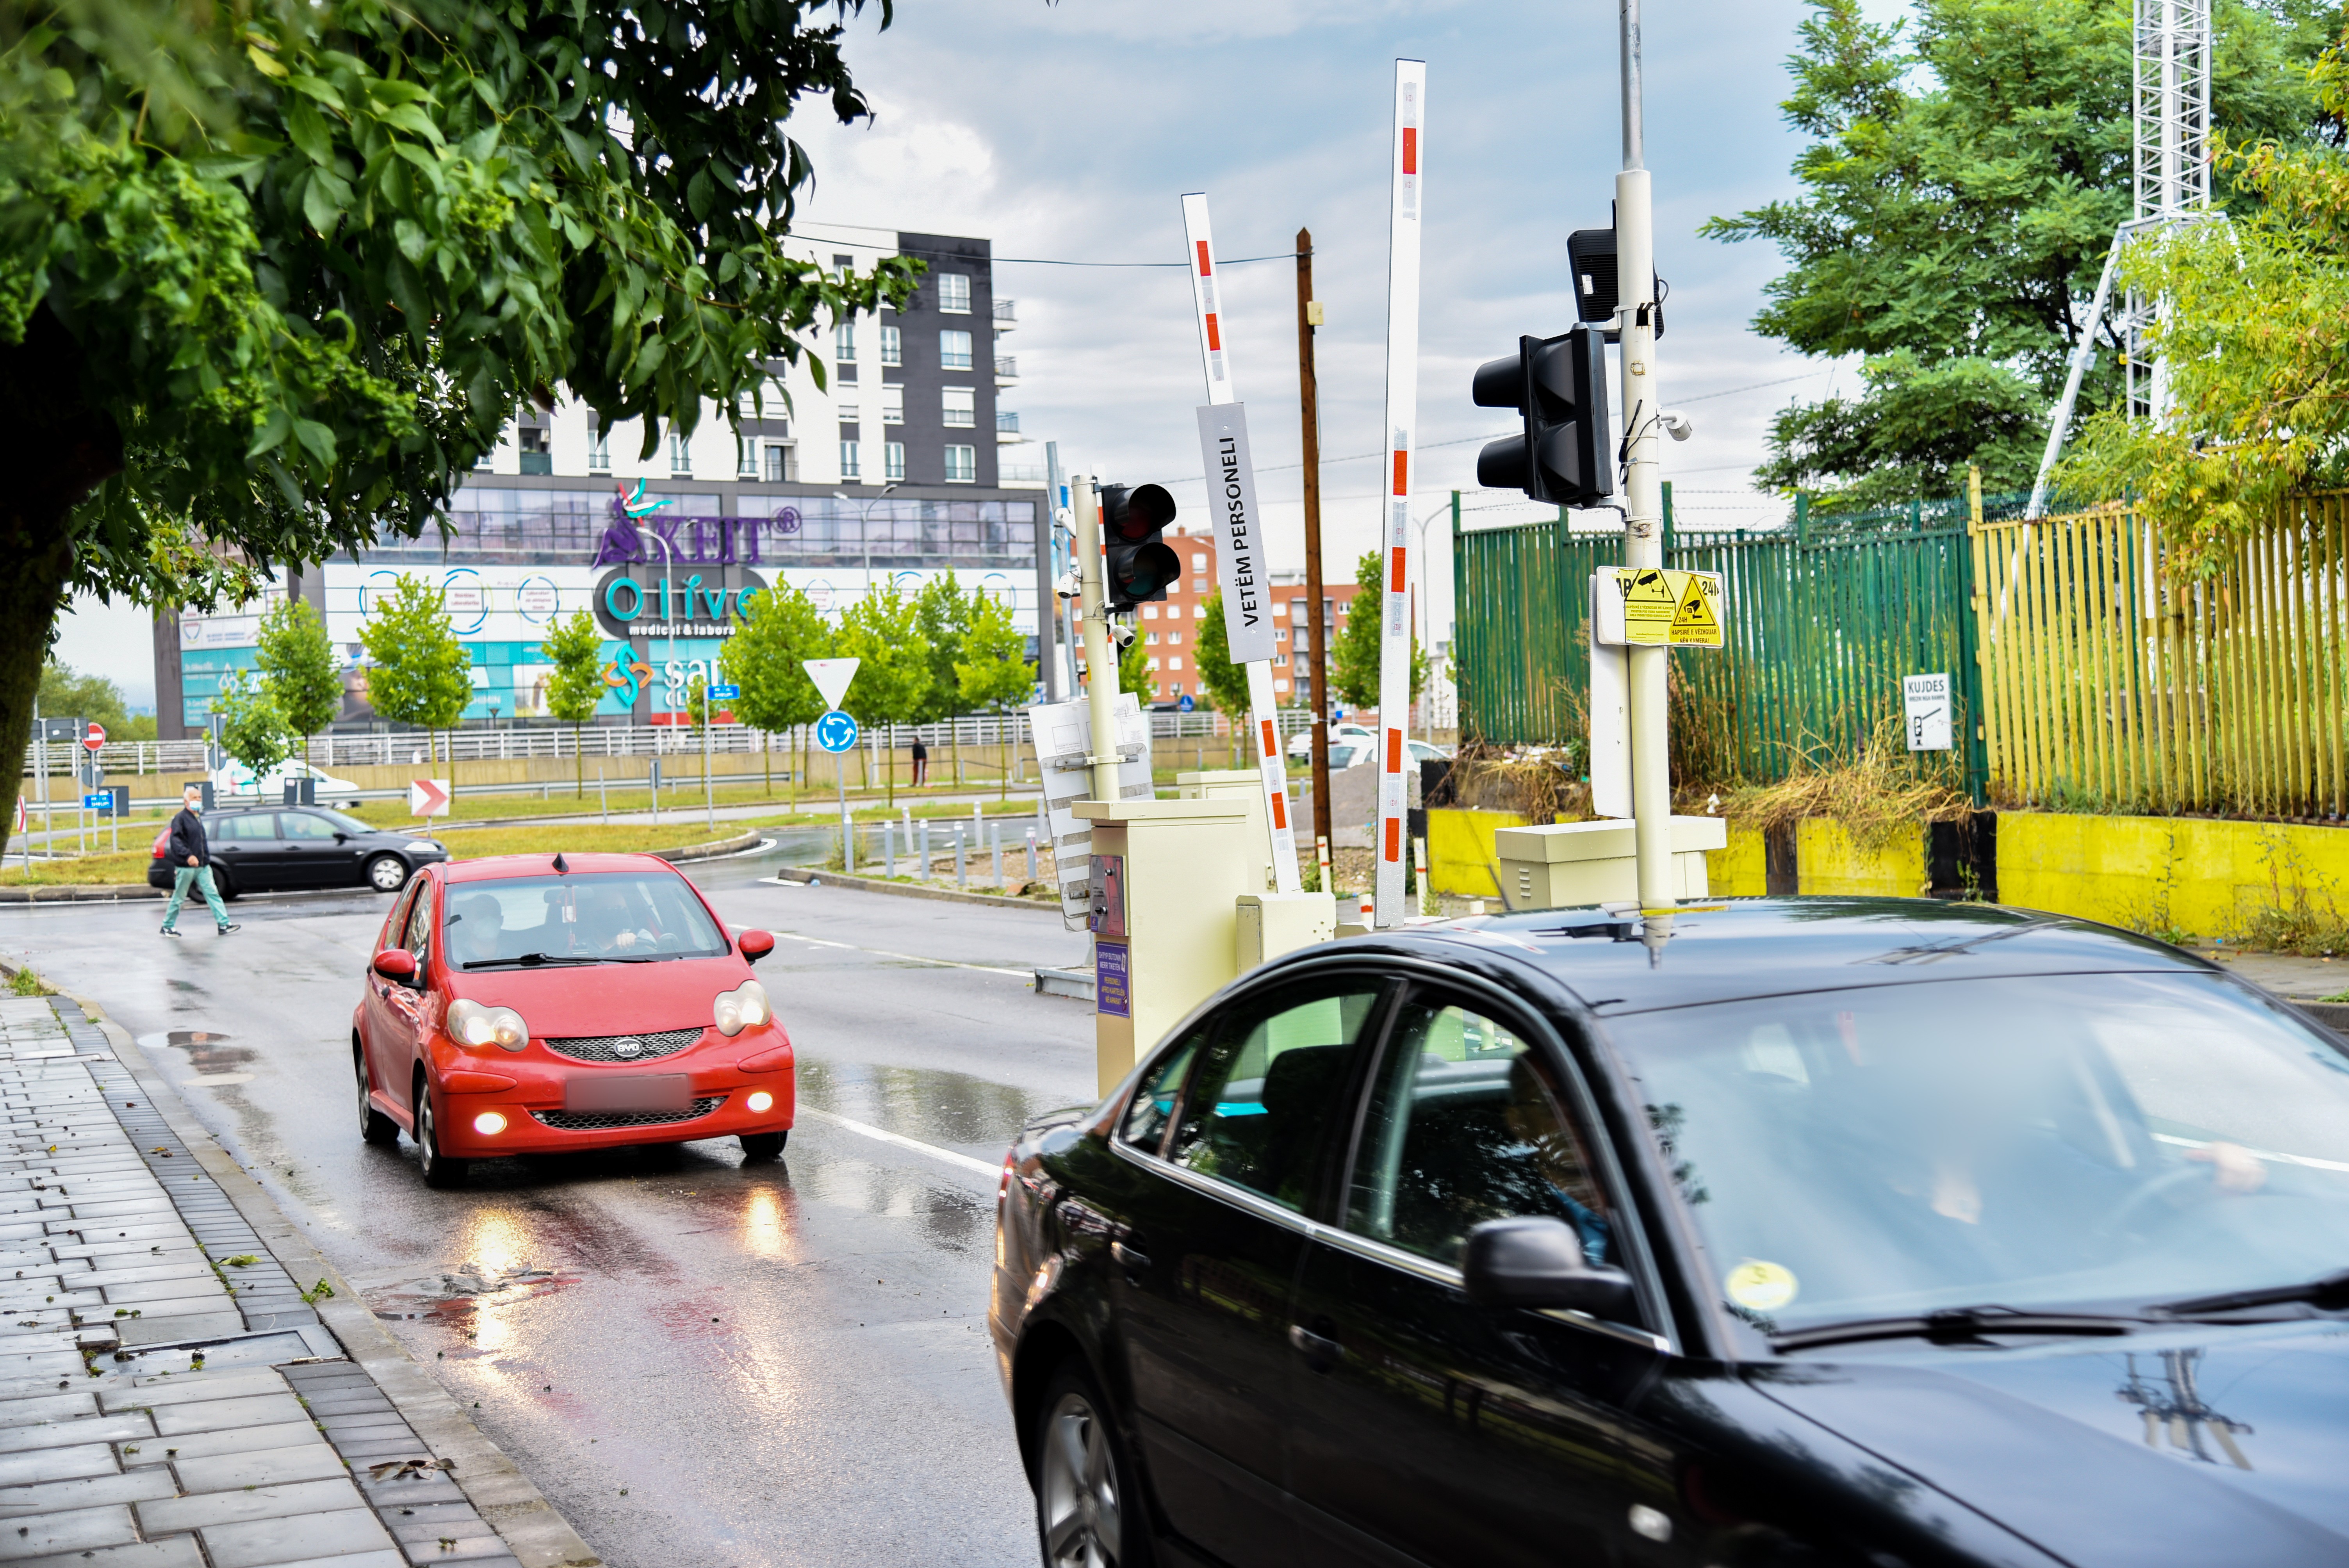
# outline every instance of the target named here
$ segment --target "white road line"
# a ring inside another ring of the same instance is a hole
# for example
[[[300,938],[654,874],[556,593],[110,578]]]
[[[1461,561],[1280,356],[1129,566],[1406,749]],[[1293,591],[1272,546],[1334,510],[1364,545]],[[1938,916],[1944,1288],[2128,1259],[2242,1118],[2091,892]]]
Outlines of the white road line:
[[[991,1178],[999,1175],[1000,1166],[929,1144],[802,1103],[797,1108],[797,1114],[815,1118],[859,1134],[904,1148]]]
[[[775,934],[814,945],[840,948],[910,962],[937,966],[957,967],[1002,975],[1023,979],[1032,979],[1033,968],[1019,969],[903,954],[888,950],[873,949],[842,942],[815,938],[791,932],[776,932]]]

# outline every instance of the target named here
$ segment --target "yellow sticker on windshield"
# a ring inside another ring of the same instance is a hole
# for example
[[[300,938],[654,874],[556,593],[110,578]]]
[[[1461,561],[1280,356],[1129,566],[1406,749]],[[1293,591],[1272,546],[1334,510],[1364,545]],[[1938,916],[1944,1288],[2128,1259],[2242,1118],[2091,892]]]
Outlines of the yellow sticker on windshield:
[[[1785,1307],[1795,1298],[1799,1286],[1794,1273],[1782,1265],[1772,1262],[1748,1259],[1729,1272],[1725,1283],[1726,1294],[1733,1303],[1756,1312],[1771,1312]]]

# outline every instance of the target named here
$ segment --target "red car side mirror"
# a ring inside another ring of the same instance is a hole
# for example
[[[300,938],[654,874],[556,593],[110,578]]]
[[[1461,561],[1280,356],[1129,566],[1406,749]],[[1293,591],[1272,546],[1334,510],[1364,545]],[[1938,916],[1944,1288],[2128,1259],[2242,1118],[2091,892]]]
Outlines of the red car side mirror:
[[[738,951],[747,961],[754,964],[760,959],[771,952],[774,946],[774,938],[770,933],[760,930],[746,930],[740,934],[738,939]]]
[[[373,971],[381,977],[403,984],[413,984],[417,976],[417,965],[413,954],[403,949],[393,948],[379,952],[374,958],[371,965]]]

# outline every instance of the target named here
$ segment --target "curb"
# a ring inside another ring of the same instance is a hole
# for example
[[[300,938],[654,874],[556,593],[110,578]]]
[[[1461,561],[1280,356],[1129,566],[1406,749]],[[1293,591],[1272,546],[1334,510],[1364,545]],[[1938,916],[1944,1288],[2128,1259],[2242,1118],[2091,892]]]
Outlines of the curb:
[[[375,1318],[357,1293],[310,1243],[261,1186],[222,1149],[151,1065],[129,1035],[94,1002],[65,991],[56,994],[78,1005],[108,1040],[119,1062],[144,1091],[150,1103],[292,1279],[325,1280],[334,1293],[316,1301],[314,1310],[347,1355],[392,1404],[433,1457],[455,1460],[448,1475],[524,1568],[597,1568],[603,1562],[503,1451],[486,1437],[450,1396]],[[13,978],[20,966],[0,961],[0,975]]]
[[[750,830],[732,838],[678,848],[648,851],[657,858],[674,863],[717,858],[743,851],[756,847],[765,836],[761,830]]]
[[[777,871],[775,880],[807,884],[833,885],[858,890],[917,898],[997,907],[1058,912],[1058,903],[1013,896],[968,892],[835,872],[788,868]]]

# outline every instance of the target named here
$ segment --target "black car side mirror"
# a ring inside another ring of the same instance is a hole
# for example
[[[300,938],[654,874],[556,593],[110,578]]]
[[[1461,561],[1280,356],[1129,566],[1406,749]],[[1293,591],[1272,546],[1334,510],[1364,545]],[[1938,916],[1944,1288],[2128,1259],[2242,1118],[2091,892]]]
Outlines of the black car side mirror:
[[[1470,1301],[1485,1306],[1574,1310],[1607,1321],[1637,1321],[1637,1298],[1630,1275],[1620,1270],[1589,1264],[1578,1231],[1563,1220],[1549,1215],[1497,1219],[1475,1226],[1467,1236],[1463,1261],[1463,1286]]]

